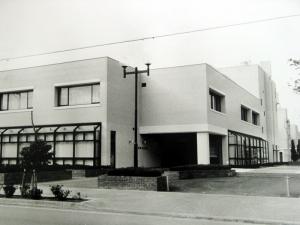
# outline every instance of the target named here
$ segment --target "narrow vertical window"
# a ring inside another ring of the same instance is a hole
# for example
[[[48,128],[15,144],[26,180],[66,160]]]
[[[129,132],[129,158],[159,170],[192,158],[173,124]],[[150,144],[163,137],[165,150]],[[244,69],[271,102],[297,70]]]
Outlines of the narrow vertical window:
[[[224,96],[219,94],[212,90],[209,91],[210,97],[210,105],[211,109],[215,110],[216,111],[223,112],[224,110],[222,106],[222,105],[224,101]]]

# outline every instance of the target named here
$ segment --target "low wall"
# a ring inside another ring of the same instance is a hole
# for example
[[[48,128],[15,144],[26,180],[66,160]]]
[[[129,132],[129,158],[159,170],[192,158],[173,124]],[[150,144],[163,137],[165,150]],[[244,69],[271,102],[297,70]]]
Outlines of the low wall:
[[[63,170],[60,170],[56,171],[41,171],[37,173],[37,178],[38,182],[45,182],[50,181],[63,180],[72,179],[72,172],[70,171]],[[10,173],[0,173],[0,185],[7,184],[20,184],[22,179],[23,173],[21,172],[14,172]],[[26,176],[26,182],[30,182],[32,173],[30,172],[28,172]]]
[[[87,170],[81,169],[83,170],[79,169],[81,170],[70,170],[72,173],[72,178],[76,178],[89,177],[96,177],[103,174],[107,173],[108,170],[92,169],[85,169]]]
[[[186,170],[184,171],[178,171],[179,175],[179,179],[187,179],[198,178],[215,177],[229,177],[236,176],[236,174],[235,170]]]
[[[157,177],[148,177],[126,176],[109,176],[105,174],[98,177],[98,186],[99,188],[110,189],[118,189],[133,190],[164,191],[168,191],[168,186],[167,177],[163,176]]]

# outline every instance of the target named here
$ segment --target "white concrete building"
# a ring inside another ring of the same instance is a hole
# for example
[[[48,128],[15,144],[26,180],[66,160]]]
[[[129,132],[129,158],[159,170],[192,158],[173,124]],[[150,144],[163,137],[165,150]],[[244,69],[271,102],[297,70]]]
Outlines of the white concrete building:
[[[131,166],[133,162],[133,152],[132,145],[133,133],[132,129],[134,106],[133,78],[123,79],[121,63],[109,58],[105,57],[57,64],[5,71],[0,71],[0,92],[1,96],[0,121],[0,158],[2,164],[14,164],[19,162],[19,153],[22,148],[34,140],[33,131],[31,127],[31,111],[33,112],[35,125],[39,130],[39,138],[47,140],[53,147],[55,154],[55,163],[69,165],[91,165]]]
[[[291,161],[291,135],[290,130],[291,132],[290,122],[288,118],[287,111],[287,109],[279,107],[278,108],[278,123],[277,138],[277,142],[279,154],[279,159],[277,159],[281,162],[286,162]],[[297,145],[297,143],[294,144]]]
[[[275,131],[277,127],[277,97],[274,83],[266,72],[259,66],[238,67],[222,69],[223,73],[206,64],[192,65],[155,69],[151,70],[150,76],[140,76],[139,87],[139,135],[138,165],[143,167],[156,166],[167,167],[188,164],[214,164],[251,165],[272,162],[276,151]],[[34,140],[30,117],[32,111],[35,125],[38,129],[39,137],[51,143],[55,154],[54,163],[74,166],[81,165],[124,167],[133,166],[134,153],[133,149],[134,123],[134,76],[129,76],[123,80],[122,64],[107,57],[55,64],[0,72],[0,145],[0,157],[2,165],[19,163],[19,153],[23,146],[27,145]],[[251,89],[246,84],[252,84]],[[275,149],[271,153],[268,149]]]
[[[265,125],[264,108],[260,99],[246,90],[230,79],[207,64],[192,65],[151,70],[151,76],[141,78],[146,87],[141,89],[140,132],[147,146],[140,152],[140,161],[142,166],[173,166],[183,164],[220,164],[243,165],[255,164],[268,162],[268,146],[264,129]]]

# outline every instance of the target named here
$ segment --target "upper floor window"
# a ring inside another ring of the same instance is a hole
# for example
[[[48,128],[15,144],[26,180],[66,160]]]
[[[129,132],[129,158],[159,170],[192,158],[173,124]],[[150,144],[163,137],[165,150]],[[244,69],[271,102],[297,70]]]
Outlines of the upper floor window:
[[[255,125],[259,125],[259,113],[255,112],[256,111],[252,111],[252,123]]]
[[[6,92],[0,93],[1,106],[0,109],[2,111],[12,110],[31,109],[32,107],[33,90],[25,90],[23,91]]]
[[[210,100],[210,105],[211,109],[221,112],[225,111],[224,110],[223,102],[224,100],[224,96],[212,90],[209,90]]]
[[[57,87],[57,106],[69,106],[76,105],[95,104],[100,103],[100,83],[93,83],[91,84],[74,85]]]
[[[250,110],[247,108],[243,106],[241,106],[241,120],[245,121],[249,121],[249,116],[248,115]]]

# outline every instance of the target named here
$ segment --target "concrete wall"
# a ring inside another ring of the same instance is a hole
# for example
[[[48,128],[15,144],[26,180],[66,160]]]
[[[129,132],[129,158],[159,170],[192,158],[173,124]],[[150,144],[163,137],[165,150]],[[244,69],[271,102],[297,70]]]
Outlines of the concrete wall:
[[[133,161],[134,157],[133,153],[134,127],[134,75],[128,75],[125,80],[123,77],[123,70],[122,66],[119,62],[109,58],[108,61],[108,78],[107,111],[107,129],[108,151],[106,152],[107,156],[106,159],[110,158],[110,131],[116,131],[116,167],[120,167],[133,166]],[[133,70],[133,68],[126,68],[129,70]],[[110,164],[110,161],[105,163]]]
[[[241,120],[241,105],[243,105],[254,111],[258,113],[260,118],[263,116],[262,108],[259,99],[231,80],[210,66],[207,66],[207,82],[208,88],[206,88],[207,93],[209,92],[209,88],[219,92],[224,95],[225,105],[225,112],[221,113],[210,108],[209,104],[207,105],[208,123],[213,126],[225,129],[227,135],[227,130],[231,130],[251,135],[258,137],[262,137],[262,130],[260,125],[253,125],[252,120],[251,114],[250,112],[249,122]],[[217,129],[214,133],[218,133]],[[209,102],[209,96],[207,101]]]

